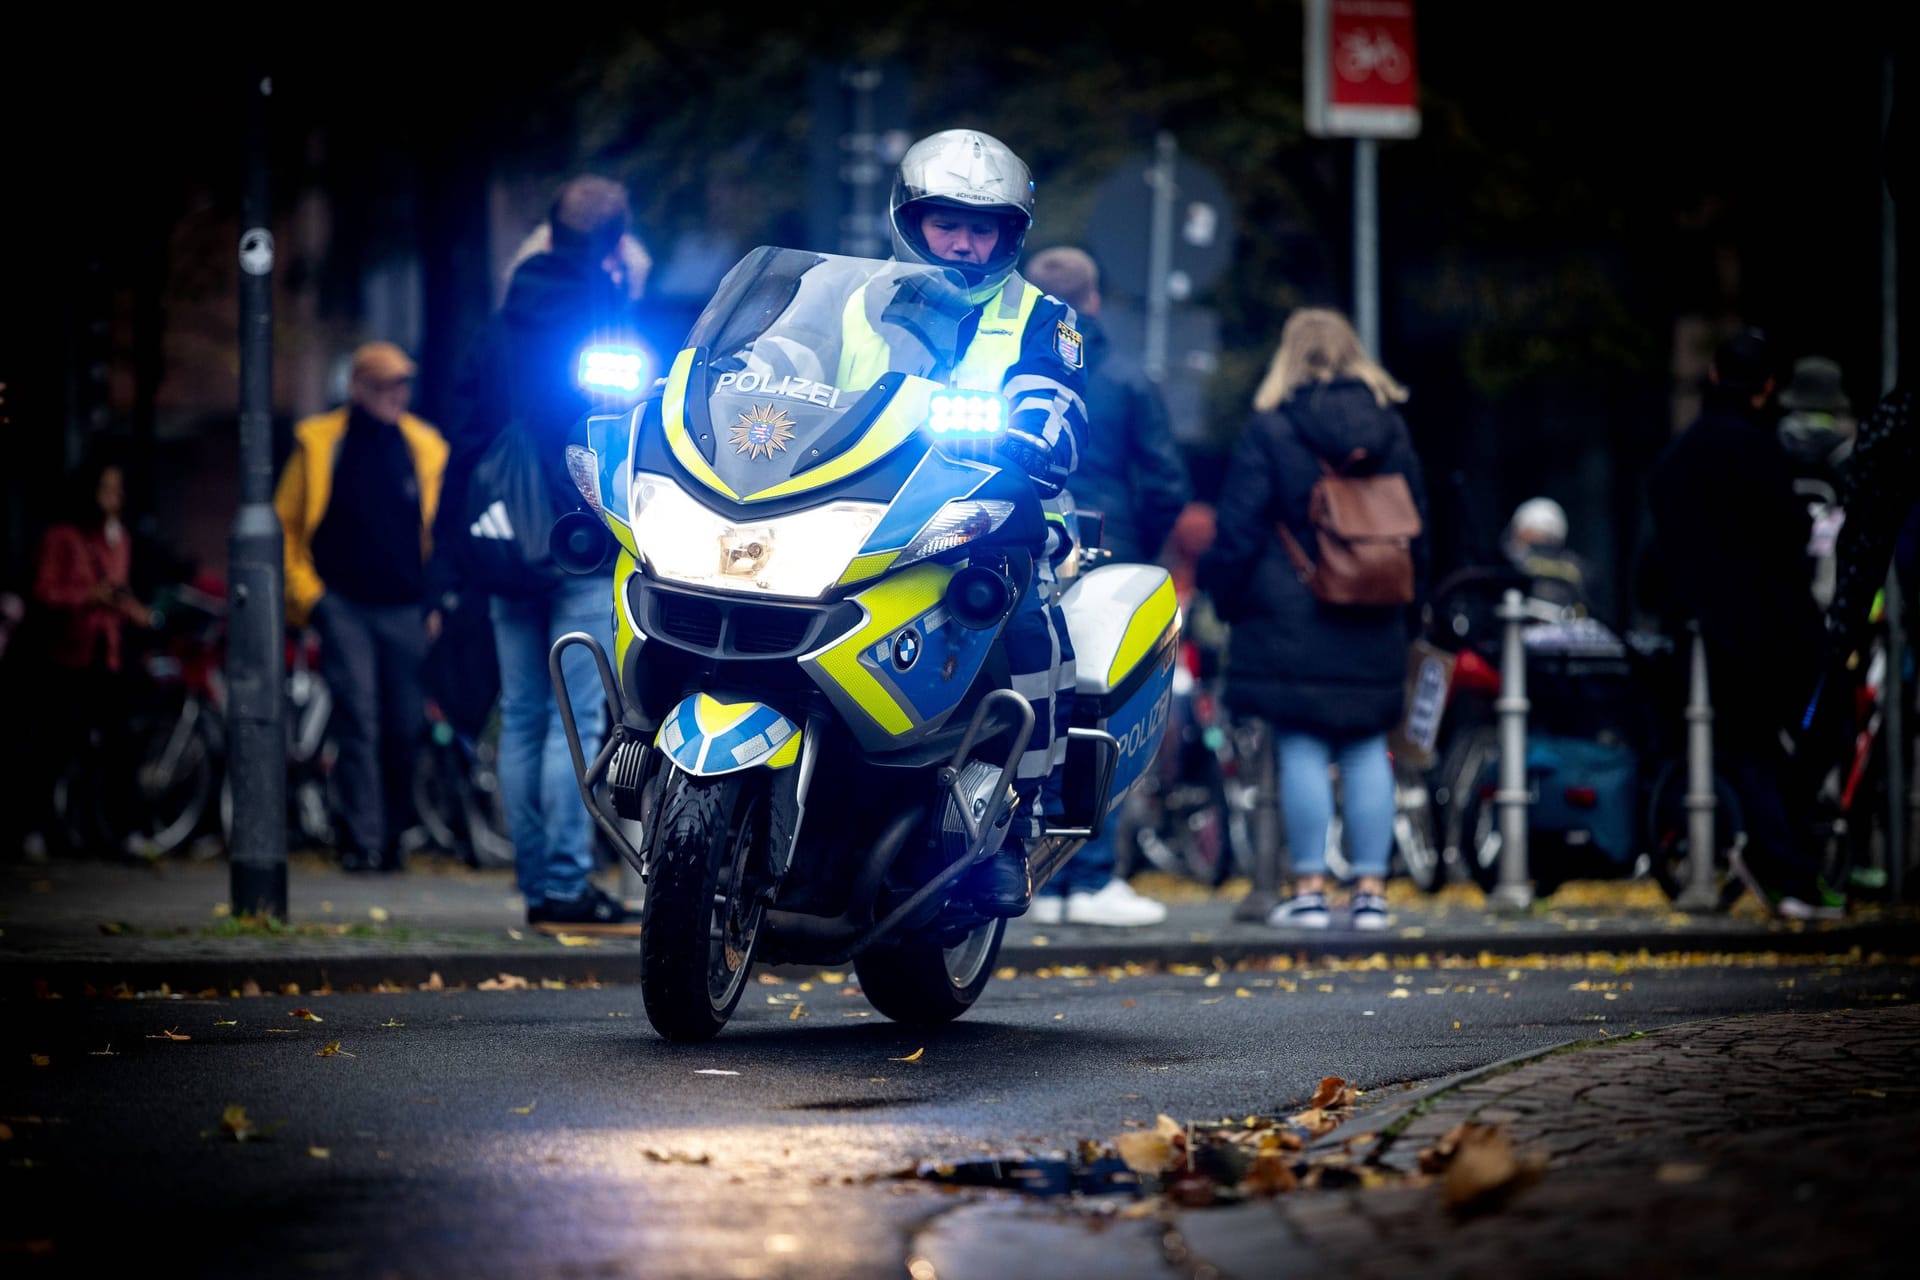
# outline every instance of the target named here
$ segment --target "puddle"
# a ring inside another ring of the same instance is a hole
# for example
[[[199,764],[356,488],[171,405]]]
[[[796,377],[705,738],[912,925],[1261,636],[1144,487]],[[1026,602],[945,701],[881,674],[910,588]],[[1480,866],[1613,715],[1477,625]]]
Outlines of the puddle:
[[[921,1163],[911,1177],[945,1186],[1004,1189],[1042,1197],[1074,1195],[1142,1195],[1141,1178],[1116,1155],[1101,1155],[1085,1161],[1059,1156],[1022,1156],[990,1157],[955,1163]]]

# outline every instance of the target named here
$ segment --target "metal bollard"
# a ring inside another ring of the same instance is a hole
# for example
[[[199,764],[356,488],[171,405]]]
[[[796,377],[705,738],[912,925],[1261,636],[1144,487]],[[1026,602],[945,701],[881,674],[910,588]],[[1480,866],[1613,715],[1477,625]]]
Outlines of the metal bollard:
[[[1502,652],[1502,692],[1494,707],[1499,719],[1500,752],[1499,785],[1494,797],[1499,813],[1501,840],[1499,881],[1488,903],[1497,911],[1527,911],[1533,903],[1533,890],[1527,867],[1528,808],[1530,800],[1526,763],[1529,702],[1526,693],[1525,656],[1522,627],[1527,615],[1519,590],[1506,590],[1497,615],[1505,624]]]
[[[1255,805],[1250,826],[1255,847],[1250,888],[1233,910],[1233,920],[1264,922],[1269,912],[1280,900],[1279,885],[1283,875],[1280,852],[1281,828],[1278,800],[1278,775],[1272,727],[1262,721],[1254,735],[1254,746],[1249,763],[1256,781]]]
[[[1704,644],[1697,623],[1690,623],[1690,684],[1685,716],[1687,727],[1687,790],[1683,799],[1688,816],[1689,864],[1688,883],[1674,904],[1679,911],[1715,911],[1721,906],[1715,880],[1716,847],[1713,748],[1713,713]]]

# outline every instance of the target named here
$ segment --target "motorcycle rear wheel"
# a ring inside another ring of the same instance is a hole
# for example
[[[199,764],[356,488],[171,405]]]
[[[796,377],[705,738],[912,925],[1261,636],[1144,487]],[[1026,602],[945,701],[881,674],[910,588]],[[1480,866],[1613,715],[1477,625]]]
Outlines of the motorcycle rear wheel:
[[[950,1022],[968,1012],[990,980],[1005,931],[1006,920],[999,917],[973,928],[952,947],[943,947],[937,938],[918,937],[900,944],[870,950],[855,958],[855,970],[863,993],[875,1009],[894,1022],[926,1025]]]
[[[767,791],[756,775],[732,774],[714,778],[694,778],[676,771],[667,782],[643,913],[640,984],[648,1019],[662,1036],[676,1042],[700,1042],[713,1038],[726,1024],[744,992],[765,910]]]

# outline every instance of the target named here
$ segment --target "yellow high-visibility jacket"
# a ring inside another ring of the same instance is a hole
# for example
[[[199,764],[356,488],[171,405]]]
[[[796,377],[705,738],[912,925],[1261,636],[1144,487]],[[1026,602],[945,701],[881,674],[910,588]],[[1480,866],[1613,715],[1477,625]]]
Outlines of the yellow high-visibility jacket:
[[[310,540],[325,516],[331,495],[334,464],[347,429],[349,410],[343,407],[301,420],[294,429],[294,449],[278,481],[274,504],[284,531],[286,608],[289,624],[302,627],[326,588],[314,565]],[[422,518],[419,552],[424,562],[431,552],[431,534],[449,449],[440,432],[427,421],[404,413],[398,425],[411,455],[419,484]]]

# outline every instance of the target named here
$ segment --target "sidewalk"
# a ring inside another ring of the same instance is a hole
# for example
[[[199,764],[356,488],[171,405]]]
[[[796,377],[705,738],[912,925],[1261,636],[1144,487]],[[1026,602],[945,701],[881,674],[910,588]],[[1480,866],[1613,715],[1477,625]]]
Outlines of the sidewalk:
[[[1332,1132],[1327,1145],[1360,1128],[1345,1154],[1315,1161],[1346,1169],[1348,1176],[1236,1203],[1183,1209],[1164,1197],[1141,1212],[1108,1213],[1025,1196],[983,1199],[935,1220],[914,1242],[914,1252],[941,1280],[989,1280],[1024,1258],[1047,1256],[1056,1275],[1125,1280],[1179,1274],[1227,1279],[1285,1275],[1334,1275],[1353,1278],[1518,1277],[1910,1275],[1913,1158],[1920,1132],[1920,1008],[1896,1007],[1719,1018],[1537,1053],[1443,1082]]]
[[[510,973],[530,980],[636,982],[640,951],[636,939],[551,938],[528,929],[510,871],[472,871],[446,857],[422,856],[400,875],[346,874],[317,854],[290,858],[288,920],[278,927],[232,919],[226,860],[174,859],[148,865],[88,860],[12,861],[0,868],[0,995],[128,990],[235,988],[250,980],[264,988],[415,986],[437,975],[448,985],[472,984]],[[1287,954],[1299,959],[1418,954],[1759,951],[1920,955],[1920,910],[1862,907],[1844,921],[1814,924],[1770,920],[1747,898],[1726,915],[1681,915],[1651,883],[1577,882],[1519,917],[1491,914],[1477,889],[1459,885],[1430,898],[1397,881],[1390,887],[1391,927],[1382,933],[1289,930],[1234,919],[1244,881],[1213,895],[1184,882],[1142,876],[1135,886],[1170,902],[1169,919],[1160,926],[1132,929],[1010,922],[999,963],[1024,971],[1069,965],[1208,964]],[[604,887],[618,891],[618,872],[608,871]]]

